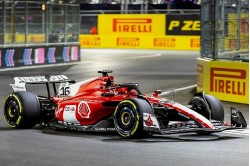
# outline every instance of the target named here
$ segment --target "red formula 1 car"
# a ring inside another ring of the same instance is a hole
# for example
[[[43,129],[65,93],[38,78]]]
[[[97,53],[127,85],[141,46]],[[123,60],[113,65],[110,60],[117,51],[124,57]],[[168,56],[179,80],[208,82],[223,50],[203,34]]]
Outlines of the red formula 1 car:
[[[146,95],[142,94],[138,87],[138,83],[128,83],[118,84],[114,83],[114,77],[108,75],[113,71],[99,71],[103,76],[79,82],[73,80],[69,80],[65,75],[53,76],[21,77],[14,77],[15,83],[11,85],[14,92],[9,95],[6,99],[4,107],[4,117],[11,128],[31,128],[38,124],[52,127],[54,128],[73,129],[81,131],[116,131],[123,137],[130,138],[141,137],[148,133],[153,134],[169,134],[195,132],[199,134],[208,134],[225,130],[247,127],[247,124],[241,112],[237,109],[231,107],[231,123],[224,122],[224,109],[220,101],[213,96],[202,93],[195,94],[185,106],[173,101],[159,97],[160,91],[158,90],[151,95]],[[45,84],[47,88],[47,96],[42,96],[36,95],[26,89],[26,84]]]

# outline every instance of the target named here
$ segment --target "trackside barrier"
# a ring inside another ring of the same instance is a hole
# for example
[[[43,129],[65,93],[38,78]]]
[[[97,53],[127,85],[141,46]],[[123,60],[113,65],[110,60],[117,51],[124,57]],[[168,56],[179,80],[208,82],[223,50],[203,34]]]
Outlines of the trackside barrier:
[[[217,97],[221,100],[240,103],[249,104],[249,62],[227,61],[216,61],[199,58],[197,60],[197,91],[203,91],[209,94],[213,95]]]
[[[198,36],[147,36],[143,35],[139,36],[127,36],[121,35],[117,36],[113,35],[80,35],[79,43],[80,41],[81,48],[123,48],[144,49],[157,49],[178,50],[200,50],[200,37]]]
[[[31,46],[10,47],[0,48],[0,69],[3,68],[19,67],[24,66],[31,66],[49,64],[66,63],[71,62],[75,62],[80,61],[80,45],[52,45],[48,46],[44,45],[41,45],[37,46]]]
[[[82,48],[122,48],[145,49],[157,49],[180,50],[200,50],[200,40],[199,33],[200,27],[198,15],[194,16],[184,17],[178,17],[178,23],[175,17],[163,14],[99,14],[98,17],[98,35],[80,35],[80,43]],[[184,20],[189,19],[188,25]]]

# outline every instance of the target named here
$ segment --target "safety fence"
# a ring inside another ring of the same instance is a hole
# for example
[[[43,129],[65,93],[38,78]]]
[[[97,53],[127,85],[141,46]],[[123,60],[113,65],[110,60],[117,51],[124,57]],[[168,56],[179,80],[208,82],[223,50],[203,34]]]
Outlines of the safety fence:
[[[24,66],[32,66],[48,64],[64,63],[80,61],[80,47],[78,39],[79,33],[79,5],[63,3],[60,4],[47,1],[48,2],[40,1],[23,1],[5,0],[0,2],[0,69]]]
[[[201,3],[201,24],[203,25],[201,28],[201,57],[197,61],[197,91],[209,93],[217,97],[222,100],[235,102],[249,104],[249,1],[245,0],[203,0]]]

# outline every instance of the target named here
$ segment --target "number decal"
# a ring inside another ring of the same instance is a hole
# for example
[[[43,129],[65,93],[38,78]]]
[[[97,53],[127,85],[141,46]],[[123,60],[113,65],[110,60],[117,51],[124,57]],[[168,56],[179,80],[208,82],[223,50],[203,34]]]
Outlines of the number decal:
[[[60,90],[60,95],[69,95],[70,93],[70,88],[68,87],[61,87]]]

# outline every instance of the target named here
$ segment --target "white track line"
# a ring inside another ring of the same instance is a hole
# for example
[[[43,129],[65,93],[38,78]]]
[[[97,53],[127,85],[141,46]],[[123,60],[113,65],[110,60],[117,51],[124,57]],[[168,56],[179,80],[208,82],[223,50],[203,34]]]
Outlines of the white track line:
[[[122,59],[134,59],[147,58],[158,57],[163,55],[160,54],[149,54],[149,55],[135,56],[131,57],[121,58]]]
[[[161,96],[163,96],[171,93],[180,91],[189,89],[194,88],[198,85],[196,84],[189,86],[175,89],[167,91],[162,92],[160,95]]]
[[[248,136],[249,134],[249,129],[236,129],[234,130],[226,130],[221,133],[224,133],[228,134],[241,135]]]

